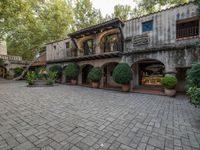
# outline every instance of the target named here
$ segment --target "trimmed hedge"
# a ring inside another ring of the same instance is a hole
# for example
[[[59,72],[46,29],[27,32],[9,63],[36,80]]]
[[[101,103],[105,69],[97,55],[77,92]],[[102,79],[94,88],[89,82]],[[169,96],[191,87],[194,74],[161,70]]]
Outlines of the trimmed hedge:
[[[74,79],[75,81],[78,77],[79,73],[79,66],[78,65],[74,63],[71,63],[67,65],[64,71],[66,78],[70,79],[70,80]]]
[[[94,82],[99,82],[101,80],[102,76],[102,69],[99,67],[93,67],[89,73],[87,78],[91,81]]]
[[[62,67],[59,65],[52,65],[49,69],[49,71],[54,72],[58,73],[57,74],[57,79],[60,79],[62,75]]]
[[[200,88],[200,62],[193,64],[191,68],[191,70],[190,68],[187,72],[187,83],[188,87],[196,87]]]
[[[119,84],[126,84],[130,83],[130,82],[132,79],[132,72],[131,67],[127,64],[125,63],[121,63],[119,64],[114,68],[112,76],[114,81]]]
[[[161,83],[165,88],[170,89],[174,89],[177,83],[177,78],[173,75],[167,75],[161,79]]]

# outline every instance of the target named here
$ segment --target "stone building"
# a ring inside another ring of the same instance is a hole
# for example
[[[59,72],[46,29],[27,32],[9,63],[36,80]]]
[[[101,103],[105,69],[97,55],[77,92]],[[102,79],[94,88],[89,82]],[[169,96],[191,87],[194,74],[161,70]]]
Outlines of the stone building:
[[[104,73],[101,82],[101,87],[119,87],[120,85],[116,84],[112,79],[112,71],[117,64],[121,62],[126,62],[132,67],[133,73],[133,81],[130,83],[133,90],[139,87],[143,88],[148,87],[157,89],[161,88],[160,81],[164,74],[175,74],[178,80],[177,91],[185,91],[185,78],[187,69],[191,67],[192,63],[196,62],[200,60],[200,53],[198,49],[197,43],[199,39],[200,20],[198,8],[194,1],[186,4],[181,5],[157,12],[122,22],[118,19],[115,19],[99,24],[77,31],[68,35],[70,38],[46,44],[47,60],[48,66],[55,64],[61,64],[63,68],[70,62],[76,62],[80,67],[80,74],[77,82],[81,85],[88,85],[87,75],[92,67],[101,67]]]
[[[5,41],[0,39],[0,59],[2,59],[4,63],[5,64],[0,64],[0,77],[1,77],[5,78],[9,71],[13,71],[11,70],[17,67],[27,67],[25,66],[29,63],[27,62],[22,60],[22,57],[19,56],[7,55],[7,48],[6,43]]]

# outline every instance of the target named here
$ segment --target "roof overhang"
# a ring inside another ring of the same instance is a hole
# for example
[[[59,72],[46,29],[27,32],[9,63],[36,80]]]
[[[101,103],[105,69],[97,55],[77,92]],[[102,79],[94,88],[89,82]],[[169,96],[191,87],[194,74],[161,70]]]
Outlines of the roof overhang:
[[[124,26],[124,24],[120,19],[116,18],[111,20],[110,20],[96,25],[88,27],[88,28],[81,29],[81,30],[68,34],[69,37],[78,39],[79,38],[86,36],[87,36],[98,33],[108,30],[115,28],[120,28]]]
[[[50,64],[55,63],[70,62],[75,62],[84,61],[91,60],[104,59],[118,57],[122,57],[122,52],[116,51],[118,52],[112,52],[100,54],[87,55],[85,56],[73,57],[65,59],[61,59],[49,61],[46,63]]]

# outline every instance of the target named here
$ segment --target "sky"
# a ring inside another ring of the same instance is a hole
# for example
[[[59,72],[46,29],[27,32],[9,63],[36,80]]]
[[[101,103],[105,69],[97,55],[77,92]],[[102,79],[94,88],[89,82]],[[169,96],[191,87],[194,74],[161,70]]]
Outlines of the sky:
[[[93,4],[93,5],[96,9],[100,9],[103,15],[105,16],[107,14],[111,14],[113,11],[115,5],[120,4],[125,5],[127,4],[133,7],[135,7],[135,3],[133,1],[135,0],[91,0]]]

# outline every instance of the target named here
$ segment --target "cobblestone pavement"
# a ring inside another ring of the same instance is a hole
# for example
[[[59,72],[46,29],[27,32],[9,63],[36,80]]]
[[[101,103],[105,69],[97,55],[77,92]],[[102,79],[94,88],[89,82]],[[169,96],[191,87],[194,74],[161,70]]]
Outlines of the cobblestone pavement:
[[[53,87],[41,87],[31,88],[25,87],[25,82],[0,82],[0,149],[26,150],[27,149],[36,150],[38,149],[47,150],[101,150],[160,150],[164,149],[168,150],[172,149],[177,150],[200,150],[200,130],[199,126],[200,116],[200,109],[190,105],[185,96],[178,96],[175,98],[171,98],[160,96],[131,93],[126,93],[87,88],[85,87],[61,85]]]

